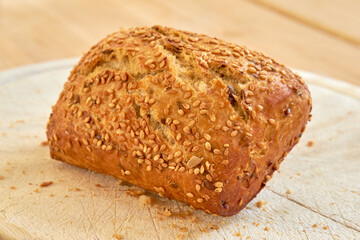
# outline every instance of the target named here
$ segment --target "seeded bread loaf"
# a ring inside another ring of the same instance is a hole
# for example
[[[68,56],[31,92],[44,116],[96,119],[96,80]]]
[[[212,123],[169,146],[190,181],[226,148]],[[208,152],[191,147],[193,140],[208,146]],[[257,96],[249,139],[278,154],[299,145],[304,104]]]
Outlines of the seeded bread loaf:
[[[247,205],[265,185],[286,155],[298,141],[310,116],[311,100],[309,90],[299,75],[261,53],[218,39],[199,34],[158,26],[122,30],[108,36],[90,49],[73,69],[55,106],[49,120],[47,128],[51,157],[80,167],[111,175],[169,198],[185,202],[198,209],[224,216],[236,214]]]

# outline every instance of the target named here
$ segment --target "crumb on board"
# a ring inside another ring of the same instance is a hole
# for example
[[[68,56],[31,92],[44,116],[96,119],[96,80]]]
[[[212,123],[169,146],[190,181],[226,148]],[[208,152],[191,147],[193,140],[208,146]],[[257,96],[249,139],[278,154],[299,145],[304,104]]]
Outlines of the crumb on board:
[[[165,208],[161,213],[162,216],[166,217],[170,217],[172,214],[172,212],[167,208]]]
[[[2,132],[2,136],[5,137],[8,135],[4,132]]]
[[[258,200],[260,201],[256,202],[255,206],[256,204],[256,207],[260,208],[267,204],[267,201]]]
[[[95,184],[95,187],[97,187],[101,188],[102,187],[101,184]]]
[[[329,228],[326,226],[324,226],[323,229],[326,230]]]
[[[298,172],[298,173],[295,174],[298,176],[300,176],[302,174]]]
[[[317,224],[313,224],[313,226],[311,227],[316,228],[317,226]]]
[[[312,141],[308,141],[306,146],[308,147],[312,147],[314,144],[314,142]]]
[[[145,194],[145,190],[141,189],[133,188],[131,189],[130,189],[125,192],[126,194],[131,196],[138,197]]]
[[[0,175],[0,180],[3,180],[4,178],[4,176]]]
[[[34,192],[37,193],[39,193],[39,189],[38,188],[34,189],[33,193]]]
[[[286,194],[291,194],[292,192],[292,191],[288,189],[286,192]]]
[[[74,191],[78,192],[82,190],[81,189],[77,187],[75,188],[68,188],[67,191]]]
[[[47,146],[48,145],[48,141],[43,141],[43,143],[42,141],[40,145],[43,146]]]
[[[152,203],[152,198],[146,195],[143,195],[139,196],[139,201],[144,205],[151,205]]]
[[[237,232],[233,234],[233,236],[240,237],[242,236],[240,232]]]
[[[188,232],[188,228],[186,227],[181,227],[180,230],[182,232]]]
[[[269,231],[269,228],[267,227],[264,228],[265,231]]]
[[[47,182],[43,182],[38,186],[42,187],[46,187],[49,186],[53,184],[53,181],[49,181]]]
[[[113,235],[114,238],[118,240],[120,240],[124,239],[123,235],[117,234],[117,233]]]
[[[15,186],[11,186],[10,189],[13,190],[17,188]]]
[[[53,194],[48,195],[51,197],[52,197],[56,196]]]

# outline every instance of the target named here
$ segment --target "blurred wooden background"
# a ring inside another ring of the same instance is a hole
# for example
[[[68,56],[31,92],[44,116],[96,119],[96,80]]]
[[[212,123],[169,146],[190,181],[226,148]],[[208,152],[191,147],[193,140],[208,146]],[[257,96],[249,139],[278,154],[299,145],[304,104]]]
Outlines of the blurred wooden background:
[[[142,0],[125,1],[109,0],[100,1],[70,0],[0,0],[0,70],[7,69],[27,64],[72,57],[78,57],[104,36],[122,27],[129,27],[159,24],[206,34],[217,37],[261,51],[282,63],[294,68],[310,71],[360,85],[360,1],[356,0],[236,0],[229,1],[211,0],[185,0],[179,1],[157,0],[152,1]]]

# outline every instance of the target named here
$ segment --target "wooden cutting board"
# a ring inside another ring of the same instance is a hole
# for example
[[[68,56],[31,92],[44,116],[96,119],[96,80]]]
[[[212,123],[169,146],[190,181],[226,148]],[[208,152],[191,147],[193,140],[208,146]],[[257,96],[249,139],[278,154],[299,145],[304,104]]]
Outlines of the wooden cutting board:
[[[0,176],[0,239],[173,239],[360,239],[360,88],[342,82],[308,73],[300,72],[309,85],[313,98],[313,118],[300,142],[288,156],[267,186],[243,211],[233,217],[218,217],[194,210],[184,204],[145,193],[152,200],[151,204],[144,204],[145,197],[138,197],[143,194],[137,187],[121,184],[114,178],[78,168],[53,160],[49,156],[48,147],[40,145],[45,139],[45,128],[51,107],[56,101],[71,68],[75,63],[76,59],[72,59],[24,67],[0,73]],[[42,183],[52,181],[50,185],[41,187]]]

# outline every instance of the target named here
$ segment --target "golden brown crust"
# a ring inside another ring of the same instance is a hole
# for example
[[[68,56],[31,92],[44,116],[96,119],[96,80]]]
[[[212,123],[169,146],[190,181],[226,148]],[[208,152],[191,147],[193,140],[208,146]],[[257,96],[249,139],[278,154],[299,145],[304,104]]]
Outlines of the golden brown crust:
[[[262,188],[287,154],[298,141],[310,116],[311,100],[309,90],[300,77],[287,68],[262,54],[237,45],[203,35],[157,26],[118,31],[108,36],[92,48],[73,69],[49,120],[47,131],[51,153],[51,157],[77,166],[108,174],[170,198],[189,203],[194,207],[220,215],[233,215],[240,211]]]

